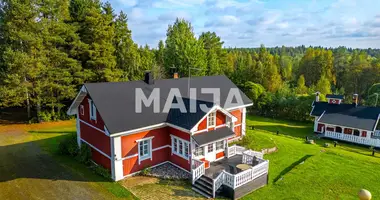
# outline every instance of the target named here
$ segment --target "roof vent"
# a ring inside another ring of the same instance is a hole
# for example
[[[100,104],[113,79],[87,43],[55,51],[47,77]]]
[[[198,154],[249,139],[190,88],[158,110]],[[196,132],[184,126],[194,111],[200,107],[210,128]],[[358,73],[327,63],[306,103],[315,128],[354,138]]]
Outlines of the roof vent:
[[[145,73],[145,77],[144,82],[150,85],[154,84],[154,81],[152,72],[148,71],[146,72]]]

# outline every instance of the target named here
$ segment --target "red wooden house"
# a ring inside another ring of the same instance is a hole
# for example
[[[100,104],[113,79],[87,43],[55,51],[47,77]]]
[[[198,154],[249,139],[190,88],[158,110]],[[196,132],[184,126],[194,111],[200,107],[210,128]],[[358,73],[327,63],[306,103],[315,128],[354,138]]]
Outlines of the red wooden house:
[[[243,157],[249,165],[263,163],[267,164],[261,166],[264,170],[261,174],[257,174],[257,178],[261,175],[266,181],[267,167],[268,163],[262,160],[262,155],[258,154],[260,160],[256,163],[252,163],[252,157],[256,153],[236,146],[228,147],[228,142],[243,137],[245,133],[246,108],[253,104],[226,76],[193,77],[190,82],[188,78],[178,78],[162,80],[153,80],[151,74],[147,73],[144,81],[138,81],[107,83],[88,83],[84,84],[68,111],[68,114],[77,116],[77,140],[79,145],[86,142],[91,148],[93,161],[111,171],[112,179],[116,181],[135,174],[147,167],[153,167],[166,163],[170,163],[187,172],[192,174],[194,189],[208,197],[215,196],[215,187],[211,191],[200,185],[196,186],[198,181],[210,171],[211,176],[206,182],[212,183],[215,173],[222,174],[221,168],[213,168],[213,164],[223,161],[228,164],[228,158],[239,156],[239,163],[243,163]],[[189,88],[196,88],[196,111],[192,113],[181,113],[180,109],[172,108],[166,113],[162,112],[156,113],[152,107],[142,107],[141,112],[137,113],[135,107],[137,102],[135,93],[137,88],[141,89],[148,97],[155,88],[160,90],[161,101],[156,104],[162,108],[167,104],[166,100],[172,88],[177,88],[181,93],[183,103],[188,110],[190,103]],[[231,107],[223,103],[228,100],[231,89],[237,90],[241,99]],[[220,92],[220,99],[215,103],[212,95],[201,92],[202,88],[217,88]],[[232,191],[242,184],[233,179],[231,185]],[[201,104],[208,105],[206,111],[199,108]],[[246,183],[254,179],[246,179]]]

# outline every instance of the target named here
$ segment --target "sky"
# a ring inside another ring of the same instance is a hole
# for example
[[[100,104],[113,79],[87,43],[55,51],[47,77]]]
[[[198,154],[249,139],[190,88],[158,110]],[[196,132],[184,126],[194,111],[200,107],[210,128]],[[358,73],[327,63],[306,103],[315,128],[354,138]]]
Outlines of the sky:
[[[157,47],[159,40],[165,40],[168,25],[173,24],[176,18],[183,18],[191,22],[195,35],[199,36],[202,32],[212,31],[222,38],[225,47],[257,47],[263,44],[267,47],[282,46],[294,46],[305,45],[331,47],[345,46],[355,48],[380,48],[380,0],[109,0],[116,12],[124,11],[128,16],[128,22],[134,41],[141,45],[147,44],[151,47]]]

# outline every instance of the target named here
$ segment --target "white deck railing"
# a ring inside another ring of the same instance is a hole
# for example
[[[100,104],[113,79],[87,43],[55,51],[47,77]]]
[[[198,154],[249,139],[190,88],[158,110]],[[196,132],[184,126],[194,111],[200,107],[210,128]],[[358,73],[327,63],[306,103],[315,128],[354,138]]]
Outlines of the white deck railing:
[[[227,157],[231,157],[235,155],[240,155],[245,151],[247,150],[243,147],[235,145],[231,145],[233,146],[228,147],[228,153]]]
[[[205,174],[205,166],[204,162],[201,161],[196,159],[193,159],[192,162],[193,162],[192,165],[192,183],[194,184],[196,180],[200,178],[201,176]]]
[[[214,188],[217,186],[218,189],[221,185],[221,176],[223,179],[223,184],[233,189],[235,189],[251,181],[252,181],[265,174],[268,173],[269,166],[269,162],[270,161],[266,160],[259,159],[261,163],[247,170],[246,170],[234,175],[229,173],[225,171],[222,171],[217,178],[218,184],[217,183],[215,178],[214,181]],[[215,188],[214,192],[217,190]]]
[[[214,179],[213,180],[213,198],[215,198],[215,194],[218,189],[223,185],[224,179],[225,174],[223,172],[221,173]]]
[[[369,138],[352,135],[330,131],[325,131],[324,136],[325,137],[341,140],[347,141],[360,144],[371,146],[380,147],[380,139]]]

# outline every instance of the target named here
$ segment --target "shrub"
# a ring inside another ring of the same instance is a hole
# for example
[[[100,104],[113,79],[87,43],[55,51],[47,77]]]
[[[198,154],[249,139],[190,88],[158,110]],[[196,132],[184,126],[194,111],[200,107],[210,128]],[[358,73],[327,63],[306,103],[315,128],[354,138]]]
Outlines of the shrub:
[[[76,134],[70,134],[69,136],[62,141],[59,145],[59,153],[63,155],[76,156],[78,154],[79,150],[77,142]]]
[[[85,164],[89,164],[91,160],[91,149],[88,144],[82,143],[77,155],[76,154],[76,159],[80,162]]]
[[[91,167],[93,171],[97,174],[102,176],[106,178],[111,178],[111,174],[110,174],[109,170],[99,165],[93,164],[93,166]]]
[[[151,170],[151,167],[150,169],[148,165],[147,167],[146,167],[142,170],[141,170],[140,174],[145,176],[150,174]]]

